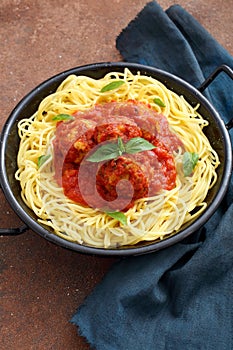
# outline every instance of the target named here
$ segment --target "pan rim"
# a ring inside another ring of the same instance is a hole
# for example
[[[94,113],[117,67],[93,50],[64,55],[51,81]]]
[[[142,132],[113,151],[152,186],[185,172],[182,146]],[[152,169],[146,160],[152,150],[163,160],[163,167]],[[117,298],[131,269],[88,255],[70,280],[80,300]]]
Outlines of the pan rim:
[[[160,250],[179,242],[197,230],[206,223],[216,210],[226,193],[230,181],[232,165],[232,161],[231,142],[229,134],[222,119],[219,114],[205,96],[189,83],[182,79],[168,72],[152,67],[134,63],[118,62],[101,62],[75,67],[59,73],[49,78],[37,86],[21,99],[10,114],[3,127],[0,139],[1,144],[0,181],[2,189],[6,198],[14,211],[27,226],[41,236],[54,243],[63,247],[82,253],[105,256],[118,256],[139,255],[149,253]],[[109,69],[113,70],[115,68],[122,69],[124,68],[137,69],[143,72],[156,74],[173,80],[184,88],[189,90],[197,99],[201,101],[203,106],[209,111],[217,123],[219,129],[223,138],[223,143],[225,155],[225,161],[222,180],[219,185],[219,190],[210,204],[207,208],[191,225],[172,236],[161,241],[151,242],[144,246],[140,247],[135,246],[123,248],[123,247],[108,249],[102,248],[98,248],[71,242],[51,233],[29,215],[18,202],[13,193],[9,181],[5,162],[7,149],[6,148],[8,137],[14,124],[16,123],[18,115],[23,106],[27,105],[34,96],[56,81],[58,85],[67,76],[71,74],[79,74],[85,71],[95,71],[99,69]]]

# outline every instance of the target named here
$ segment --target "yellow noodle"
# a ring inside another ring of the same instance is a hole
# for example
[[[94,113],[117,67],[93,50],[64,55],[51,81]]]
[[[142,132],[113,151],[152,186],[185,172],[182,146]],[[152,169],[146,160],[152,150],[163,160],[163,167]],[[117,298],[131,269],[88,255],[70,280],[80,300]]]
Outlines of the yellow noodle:
[[[143,240],[161,240],[175,234],[181,226],[199,216],[206,207],[205,199],[208,191],[214,184],[217,179],[216,169],[219,164],[219,157],[204,134],[203,129],[208,123],[198,112],[198,105],[194,108],[181,96],[168,89],[165,85],[151,77],[138,74],[133,74],[127,69],[122,73],[114,72],[108,73],[101,79],[96,80],[89,77],[70,75],[64,80],[55,93],[51,94],[41,102],[37,112],[30,118],[21,120],[18,125],[19,135],[21,140],[18,155],[18,169],[15,176],[20,181],[23,201],[36,213],[39,222],[52,228],[55,234],[69,241],[91,246],[108,248],[135,244]],[[165,115],[171,128],[182,141],[187,151],[198,153],[200,158],[195,168],[193,176],[184,177],[182,169],[182,151],[178,152],[175,156],[177,175],[176,187],[169,191],[162,190],[159,194],[153,197],[137,200],[132,208],[125,213],[127,220],[127,225],[123,225],[106,214],[92,208],[82,206],[65,197],[62,190],[54,180],[53,157],[51,156],[43,166],[38,169],[38,158],[43,155],[52,155],[51,143],[55,133],[56,123],[53,119],[55,115],[63,113],[71,114],[78,110],[83,111],[91,108],[97,103],[102,103],[112,101],[126,101],[130,99],[149,103],[154,110]],[[116,89],[101,93],[101,88],[114,80],[124,80],[125,83]],[[158,106],[153,100],[158,97],[164,102],[165,107]]]

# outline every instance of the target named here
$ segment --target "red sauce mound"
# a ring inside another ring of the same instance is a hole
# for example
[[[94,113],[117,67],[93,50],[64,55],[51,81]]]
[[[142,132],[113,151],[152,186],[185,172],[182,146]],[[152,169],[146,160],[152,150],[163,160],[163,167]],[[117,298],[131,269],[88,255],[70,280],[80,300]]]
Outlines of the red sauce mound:
[[[96,187],[98,192],[103,199],[109,202],[111,208],[111,202],[118,198],[118,193],[120,193],[120,199],[123,200],[121,204],[119,203],[117,204],[124,208],[124,202],[133,203],[137,199],[145,197],[148,195],[149,187],[148,177],[147,176],[138,163],[130,159],[130,158],[121,157],[109,161],[100,166],[96,178]],[[131,192],[131,185],[133,190]]]
[[[80,204],[98,208],[103,208],[113,210],[125,210],[131,207],[137,199],[155,195],[163,189],[170,190],[175,187],[176,177],[176,172],[173,152],[183,145],[176,135],[171,132],[167,119],[161,114],[157,113],[145,104],[134,101],[112,102],[97,105],[89,111],[74,113],[75,120],[58,122],[54,143],[54,157],[55,177],[59,185],[63,186],[64,194],[72,200]],[[153,144],[155,148],[149,151],[143,151],[133,154],[125,153],[121,156],[110,160],[92,163],[87,160],[90,151],[97,148],[107,142],[117,142],[119,136],[124,143],[135,137],[141,137]]]

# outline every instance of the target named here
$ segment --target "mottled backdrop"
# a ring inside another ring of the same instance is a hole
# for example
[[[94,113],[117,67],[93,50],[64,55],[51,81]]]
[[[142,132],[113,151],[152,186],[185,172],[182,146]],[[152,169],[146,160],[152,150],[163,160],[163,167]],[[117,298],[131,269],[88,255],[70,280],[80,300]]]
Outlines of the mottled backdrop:
[[[115,47],[115,38],[146,4],[146,0],[98,0],[0,0],[0,104],[1,108],[0,121],[1,128],[11,111],[19,100],[35,86],[51,76],[69,68],[89,63],[104,61],[120,61],[121,57]],[[1,237],[1,329],[0,349],[23,350],[46,350],[50,349],[61,350],[86,350],[90,347],[77,335],[75,327],[68,322],[73,313],[110,267],[114,259],[84,256],[53,245],[31,231],[17,237]],[[233,0],[183,0],[177,1],[161,0],[157,2],[165,9],[169,6],[178,3],[188,11],[233,55],[232,35],[233,31]],[[2,193],[0,193],[0,227],[16,227],[22,223],[9,207]]]

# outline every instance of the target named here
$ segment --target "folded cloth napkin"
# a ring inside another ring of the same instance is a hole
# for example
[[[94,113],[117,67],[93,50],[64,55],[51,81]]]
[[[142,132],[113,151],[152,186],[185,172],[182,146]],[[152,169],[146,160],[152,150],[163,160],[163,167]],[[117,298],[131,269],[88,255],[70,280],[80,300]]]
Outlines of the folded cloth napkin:
[[[233,235],[232,228],[233,206],[233,180],[220,207],[204,227],[181,242],[164,250],[143,256],[129,257],[116,262],[101,282],[78,309],[70,322],[78,326],[79,334],[85,337],[90,345],[97,350],[197,350],[228,350],[233,349]],[[233,59],[195,19],[181,7],[177,5],[170,7],[165,13],[156,2],[149,3],[117,38],[117,47],[125,60],[158,67],[181,77],[197,87],[215,68],[223,63],[233,67]],[[230,78],[221,74],[210,87],[207,94],[226,123],[232,117],[233,105],[233,84]]]

